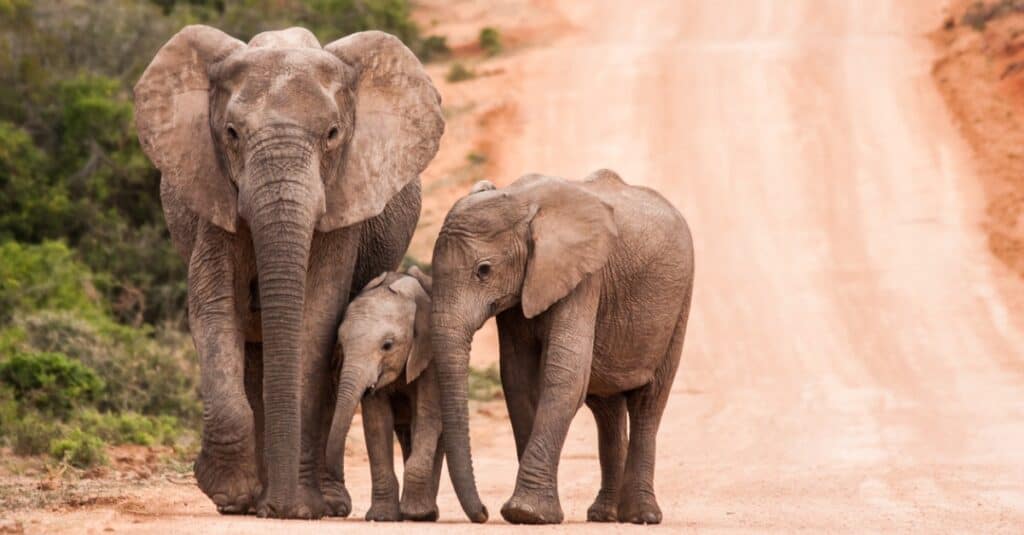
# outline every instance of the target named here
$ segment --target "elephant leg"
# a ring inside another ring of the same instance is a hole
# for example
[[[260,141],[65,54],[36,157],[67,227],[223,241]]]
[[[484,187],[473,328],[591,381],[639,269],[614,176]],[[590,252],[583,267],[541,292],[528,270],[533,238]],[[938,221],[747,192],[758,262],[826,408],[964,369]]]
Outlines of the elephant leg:
[[[398,481],[394,469],[393,449],[394,439],[394,417],[390,401],[386,395],[378,393],[366,396],[361,400],[365,441],[370,462],[372,491],[371,496],[371,506],[364,517],[368,521],[400,521]]]
[[[300,472],[300,500],[313,511],[314,518],[327,514],[346,517],[351,507],[343,482],[332,478],[326,468],[326,445],[335,406],[336,376],[335,348],[337,344],[336,330],[342,318],[347,304],[355,253],[359,238],[359,231],[341,230],[328,234],[315,234],[312,242],[304,314],[304,337],[302,350],[301,433]],[[330,462],[343,462],[340,458]]]
[[[320,482],[325,502],[327,503],[327,514],[331,516],[346,517],[351,513],[351,498],[345,486],[344,469],[344,448],[336,448],[341,451],[341,458],[325,458]],[[336,397],[341,370],[341,365],[344,358],[339,344],[332,359],[331,374],[331,399]],[[323,410],[323,416],[328,419],[325,432],[327,437],[331,436],[330,422],[333,418],[333,407]],[[327,447],[325,444],[325,456]]]
[[[540,393],[531,434],[521,457],[514,494],[502,507],[501,514],[508,522],[535,524],[560,523],[564,517],[560,504],[557,487],[557,474],[561,451],[572,420],[584,400],[589,378],[593,352],[594,334],[598,294],[593,283],[583,282],[576,290],[579,294],[565,299],[549,309],[551,323],[548,338],[545,344],[540,375]]]
[[[403,519],[419,521],[435,521],[438,517],[438,510],[436,500],[440,470],[438,453],[443,453],[443,449],[437,448],[442,429],[436,372],[433,366],[428,366],[422,373],[416,383],[416,392],[412,397],[412,450],[405,460],[400,512]]]
[[[594,522],[615,522],[617,518],[617,509],[619,501],[619,492],[623,474],[628,442],[627,434],[626,399],[623,395],[619,394],[608,397],[587,396],[586,403],[594,415],[598,432],[598,446],[601,470],[601,488],[595,500],[588,510],[587,519]]]
[[[212,499],[221,514],[246,514],[253,511],[255,502],[262,490],[256,464],[255,421],[245,390],[245,355],[243,335],[236,307],[236,298],[233,285],[234,267],[230,237],[217,232],[212,235],[199,234],[189,262],[189,324],[200,361],[203,410],[202,446],[194,468],[199,488]]]
[[[540,348],[527,328],[524,318],[519,310],[511,310],[502,313],[497,319],[499,334],[500,357],[499,362],[502,387],[516,445],[517,459],[521,459],[533,427],[539,394],[538,379],[540,364]]]
[[[262,344],[257,342],[245,342],[245,385],[246,395],[254,416],[256,461],[259,479],[262,486],[266,487],[267,475],[266,465],[264,457],[264,440],[265,420],[262,392],[263,363],[262,356]]]
[[[630,424],[628,451],[618,509],[618,521],[640,524],[657,524],[661,522],[662,514],[656,500],[653,484],[656,456],[656,439],[661,417],[668,399],[680,357],[686,325],[686,317],[682,316],[677,325],[664,360],[656,371],[652,382],[627,394],[628,411]]]

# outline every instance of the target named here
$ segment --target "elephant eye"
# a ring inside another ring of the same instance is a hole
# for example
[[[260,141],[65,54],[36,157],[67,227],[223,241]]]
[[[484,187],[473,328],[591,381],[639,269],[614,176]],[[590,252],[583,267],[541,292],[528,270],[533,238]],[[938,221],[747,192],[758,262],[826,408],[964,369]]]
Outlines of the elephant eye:
[[[330,142],[331,141],[335,140],[338,136],[339,132],[339,130],[337,126],[335,126],[330,128],[327,134],[327,138]]]
[[[229,138],[233,141],[238,141],[239,137],[239,136],[236,130],[233,126],[229,125],[228,125],[226,129],[227,134]]]
[[[475,274],[477,279],[482,281],[487,279],[490,275],[492,270],[492,265],[488,262],[482,262],[478,264],[475,270]]]
[[[381,347],[382,351],[386,352],[390,351],[393,347],[393,341],[389,339],[384,341]]]

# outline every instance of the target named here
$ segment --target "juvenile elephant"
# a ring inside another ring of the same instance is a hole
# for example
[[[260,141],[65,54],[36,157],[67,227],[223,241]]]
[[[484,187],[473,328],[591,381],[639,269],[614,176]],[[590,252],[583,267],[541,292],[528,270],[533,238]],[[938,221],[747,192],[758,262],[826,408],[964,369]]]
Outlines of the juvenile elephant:
[[[356,33],[323,47],[309,31],[297,28],[258,34],[247,44],[207,26],[188,26],[162,46],[135,87],[136,120],[142,147],[161,172],[161,199],[173,243],[188,264],[189,322],[201,366],[201,395],[204,402],[202,449],[194,467],[198,484],[223,513],[248,513],[285,518],[316,518],[327,512],[346,515],[350,506],[343,482],[326,477],[323,455],[333,407],[332,359],[336,330],[354,285],[360,287],[381,271],[397,268],[420,215],[420,173],[435,154],[444,128],[438,93],[414,55],[394,37],[378,32]]]
[[[357,404],[361,403],[366,446],[370,461],[372,484],[372,503],[364,518],[371,521],[423,520],[434,521],[438,516],[436,500],[444,450],[438,447],[441,433],[440,400],[436,374],[431,359],[430,334],[430,278],[414,267],[408,275],[389,271],[374,279],[350,304],[338,332],[340,346],[344,348],[345,361],[341,370],[335,412],[327,449],[328,467],[341,470],[344,457],[345,441]],[[402,450],[405,466],[400,502],[393,462],[393,437],[397,434]]]
[[[680,213],[655,191],[625,184],[614,172],[602,170],[579,182],[528,174],[502,190],[484,182],[455,204],[444,222],[433,255],[432,343],[442,391],[443,438],[453,483],[465,513],[476,523],[488,519],[475,487],[468,435],[467,374],[471,338],[489,316],[498,316],[501,378],[520,463],[514,494],[502,508],[503,518],[514,523],[560,523],[563,517],[557,490],[558,459],[572,418],[584,402],[593,410],[598,429],[602,487],[588,513],[588,520],[657,523],[662,519],[653,488],[656,434],[681,354],[692,291],[693,253],[690,232]]]

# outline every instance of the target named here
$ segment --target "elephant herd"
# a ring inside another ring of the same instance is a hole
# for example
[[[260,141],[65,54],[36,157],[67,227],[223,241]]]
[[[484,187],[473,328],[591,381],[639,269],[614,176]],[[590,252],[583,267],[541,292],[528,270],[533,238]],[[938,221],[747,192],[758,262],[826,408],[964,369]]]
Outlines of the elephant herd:
[[[367,520],[437,520],[436,496],[444,458],[459,501],[470,521],[483,522],[489,518],[475,485],[469,439],[467,392],[470,341],[487,319],[497,318],[501,379],[519,461],[514,493],[500,511],[512,523],[558,523],[564,520],[556,486],[560,454],[572,417],[586,403],[597,421],[601,487],[586,516],[592,522],[660,523],[662,517],[654,492],[656,434],[681,354],[693,285],[693,248],[686,222],[671,204],[651,189],[628,185],[614,172],[601,170],[578,182],[532,173],[501,189],[483,180],[451,208],[436,240],[430,276],[416,269],[396,273],[418,222],[421,202],[420,174],[435,155],[445,127],[439,94],[416,57],[395,37],[376,31],[361,32],[322,46],[310,32],[297,28],[258,34],[246,44],[208,26],[187,26],[161,48],[135,87],[136,122],[142,147],[161,173],[161,200],[173,244],[188,266],[188,321],[200,362],[204,428],[194,476],[220,513],[303,519],[348,515],[352,509],[342,467],[345,439],[356,407],[361,405],[374,492]],[[395,436],[406,464],[401,491],[392,465]]]

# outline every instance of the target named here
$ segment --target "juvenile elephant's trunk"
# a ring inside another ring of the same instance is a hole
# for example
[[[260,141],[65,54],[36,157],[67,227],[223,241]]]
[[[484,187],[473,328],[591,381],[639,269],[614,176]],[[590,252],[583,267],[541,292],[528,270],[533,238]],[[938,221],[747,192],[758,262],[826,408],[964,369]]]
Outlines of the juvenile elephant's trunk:
[[[356,408],[363,395],[372,384],[376,378],[372,370],[365,367],[345,366],[342,371],[338,386],[335,409],[327,445],[327,463],[329,472],[337,481],[344,482],[344,464],[345,443]]]
[[[438,303],[445,303],[444,299],[435,299],[432,336],[433,352],[438,367],[443,423],[443,438],[451,479],[462,507],[470,520],[474,522],[486,522],[489,513],[480,501],[474,478],[469,440],[468,417],[468,366],[473,329],[468,329],[443,311],[438,310]]]
[[[265,461],[267,468],[266,504],[273,513],[291,515],[290,509],[298,504],[299,470],[301,447],[301,384],[302,332],[308,260],[315,222],[322,210],[322,190],[317,192],[318,177],[307,158],[285,158],[268,149],[264,158],[253,158],[250,187],[240,190],[240,211],[251,227],[256,258],[261,309],[264,352],[263,390],[265,413]]]

